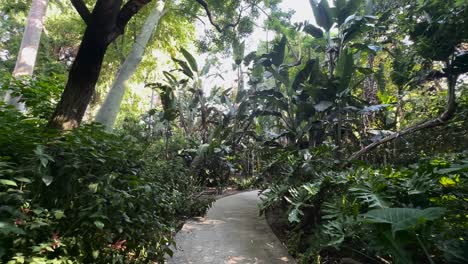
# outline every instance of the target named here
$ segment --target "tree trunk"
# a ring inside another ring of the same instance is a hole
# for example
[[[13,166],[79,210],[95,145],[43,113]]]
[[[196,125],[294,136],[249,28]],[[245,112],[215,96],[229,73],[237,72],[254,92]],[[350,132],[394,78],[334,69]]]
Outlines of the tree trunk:
[[[379,103],[377,95],[377,84],[375,78],[376,77],[372,74],[366,78],[364,82],[363,93],[363,99],[370,105],[375,105]],[[363,121],[365,134],[367,134],[367,132],[371,127],[373,122],[375,118],[375,113],[371,112],[363,114]],[[373,70],[374,66],[375,55],[369,53],[368,58],[368,62],[367,67]]]
[[[87,14],[86,10],[79,10],[77,9],[87,24],[85,32],[76,58],[69,73],[68,81],[64,91],[54,113],[49,121],[48,127],[55,128],[62,130],[68,130],[79,127],[87,107],[95,90],[95,86],[99,77],[104,56],[108,47],[119,35],[123,34],[125,27],[133,16],[144,6],[152,0],[130,0],[121,8],[122,4],[122,0],[98,0],[91,14]]]
[[[20,48],[18,54],[15,67],[13,73],[12,72],[13,77],[27,76],[32,77],[40,42],[41,36],[48,3],[48,0],[33,0],[29,14],[26,23]],[[9,90],[3,99],[8,103],[15,106],[18,110],[23,111],[25,110],[24,104],[19,102],[21,96],[15,97],[11,97],[11,93]]]
[[[144,52],[153,32],[157,27],[164,12],[164,2],[158,1],[155,7],[146,20],[141,31],[132,47],[132,49],[117,73],[113,84],[103,104],[97,114],[95,121],[103,124],[108,131],[112,130],[119,112],[121,103],[123,99],[126,89],[126,83],[135,72],[143,57]]]

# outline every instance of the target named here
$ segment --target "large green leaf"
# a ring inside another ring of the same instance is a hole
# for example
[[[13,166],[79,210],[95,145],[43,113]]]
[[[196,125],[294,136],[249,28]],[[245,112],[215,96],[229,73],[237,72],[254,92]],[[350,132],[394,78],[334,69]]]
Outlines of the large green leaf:
[[[287,87],[289,87],[290,80],[289,79],[289,75],[288,66],[284,64],[283,64],[276,68],[276,69],[272,67],[269,71],[273,74],[274,78],[282,83]]]
[[[349,41],[355,38],[367,30],[373,29],[376,26],[372,23],[377,19],[375,17],[371,16],[365,16],[351,15],[346,18],[341,27],[344,29],[342,29],[343,41],[344,43]]]
[[[338,59],[337,66],[335,70],[335,74],[339,79],[340,85],[339,83],[339,88],[338,92],[342,92],[343,91],[348,87],[352,77],[352,75],[354,71],[354,60],[352,51],[348,48],[344,48],[346,49],[343,49]]]
[[[326,0],[322,0],[318,3],[317,4],[317,0],[310,0],[310,4],[312,8],[315,19],[318,25],[325,29],[326,31],[330,31],[331,27],[332,27],[334,22],[333,9],[329,7],[328,1]]]
[[[13,180],[4,179],[0,179],[0,184],[4,185],[17,187],[17,186],[16,182],[12,181]]]
[[[187,76],[192,79],[193,79],[194,75],[193,71],[191,69],[187,63],[187,62],[174,58],[171,59],[176,63],[182,68],[181,71]]]
[[[468,52],[465,52],[461,54],[456,56],[451,66],[453,66],[451,68],[444,70],[454,74],[462,74],[468,72]]]
[[[379,193],[365,185],[361,186],[355,187],[353,187],[349,189],[349,191],[355,194],[357,199],[366,204],[371,208],[388,208],[390,204],[391,205],[384,196],[383,194]]]
[[[423,209],[407,208],[385,208],[372,210],[367,213],[363,215],[365,222],[372,223],[379,223],[390,224],[392,229],[393,234],[398,231],[411,229],[422,222],[435,220],[441,217],[445,214],[446,210],[445,208],[435,207]]]
[[[12,224],[7,222],[1,221],[0,224],[0,233],[5,235],[12,234],[17,234],[22,235],[26,234],[23,229],[19,228]]]
[[[256,59],[257,53],[256,51],[252,51],[243,58],[244,62],[244,64],[246,67],[250,65],[250,63]]]
[[[320,101],[320,102],[314,105],[315,110],[318,112],[323,112],[327,110],[328,109],[333,106],[333,103],[329,101]]]
[[[308,61],[307,62],[303,69],[299,71],[296,75],[292,85],[292,88],[297,91],[299,89],[300,89],[302,84],[303,84],[313,75],[314,69],[316,69],[317,60],[313,59],[312,59]]]
[[[287,40],[286,36],[283,35],[280,41],[274,45],[274,46],[271,53],[270,52],[270,56],[272,64],[278,67],[284,62],[285,52],[287,41]]]
[[[172,85],[176,86],[175,85],[179,84],[179,82],[175,76],[169,72],[167,71],[163,71],[163,74],[166,78],[166,82],[171,85]]]
[[[342,25],[346,19],[348,17],[354,13],[355,13],[358,8],[361,4],[363,0],[350,0],[344,1],[346,0],[341,0],[337,2],[337,20],[338,26]]]
[[[323,38],[323,32],[320,28],[313,26],[315,25],[308,24],[306,26],[305,24],[303,31],[307,33],[316,38]]]
[[[186,49],[182,48],[180,50],[183,55],[187,61],[191,68],[193,72],[198,72],[198,66],[196,60],[191,53],[189,53]]]

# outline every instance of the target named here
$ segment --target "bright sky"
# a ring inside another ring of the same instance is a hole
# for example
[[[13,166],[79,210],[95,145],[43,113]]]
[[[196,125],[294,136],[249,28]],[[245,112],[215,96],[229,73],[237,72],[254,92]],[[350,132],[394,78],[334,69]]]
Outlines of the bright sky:
[[[287,11],[292,10],[295,12],[291,19],[292,23],[298,22],[302,22],[307,20],[311,23],[313,19],[313,15],[309,0],[283,0],[279,6],[282,10]],[[255,32],[251,35],[250,39],[246,40],[246,43],[252,43],[248,46],[254,46],[252,47],[248,47],[249,51],[255,50],[261,40],[266,40],[266,31],[258,27]],[[263,25],[263,21],[266,17],[263,15],[260,19],[258,23],[259,25]],[[271,39],[271,35],[268,37]]]
[[[291,9],[295,11],[295,13],[291,20],[294,22],[301,22],[305,20],[312,20],[313,15],[312,10],[310,6],[309,0],[283,0],[283,1],[280,5],[281,9],[286,10]]]
[[[309,0],[283,0],[281,4],[279,5],[281,9],[286,11],[291,10],[295,12],[291,20],[293,23],[298,22],[302,22],[307,20],[312,23],[314,22],[313,15]],[[217,69],[222,72],[224,80],[218,79],[214,80],[210,80],[210,86],[217,85],[222,85],[227,88],[236,85],[237,72],[232,69],[233,59],[231,58],[227,58],[220,61],[222,65]],[[266,40],[267,32],[261,28],[257,28],[249,38],[245,39],[246,45],[245,55],[252,51],[256,50],[261,40]],[[197,30],[197,35],[202,36],[204,33],[204,27],[201,23]],[[258,19],[257,24],[262,26],[266,16],[262,14],[262,16]],[[206,59],[206,55],[199,55],[199,61],[203,61]],[[204,86],[205,91],[209,91],[212,87]],[[269,40],[273,38],[272,32],[269,32]],[[205,26],[211,26],[208,22]]]

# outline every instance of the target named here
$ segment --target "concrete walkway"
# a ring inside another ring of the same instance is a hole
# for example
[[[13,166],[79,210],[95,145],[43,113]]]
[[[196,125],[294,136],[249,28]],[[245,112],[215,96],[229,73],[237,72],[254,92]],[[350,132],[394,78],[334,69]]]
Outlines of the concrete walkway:
[[[173,258],[168,260],[168,263],[177,264],[274,264],[295,263],[286,250],[271,230],[264,217],[259,217],[257,203],[259,202],[258,191],[251,191],[229,196],[216,201],[205,218],[187,222],[176,236],[177,248]]]

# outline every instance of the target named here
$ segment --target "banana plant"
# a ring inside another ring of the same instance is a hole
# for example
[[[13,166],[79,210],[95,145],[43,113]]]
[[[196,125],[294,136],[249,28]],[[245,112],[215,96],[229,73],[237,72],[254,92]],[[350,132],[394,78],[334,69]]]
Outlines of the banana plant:
[[[315,107],[316,111],[326,111],[328,116],[326,119],[336,132],[335,141],[339,151],[343,140],[343,135],[350,137],[354,136],[351,132],[353,120],[349,118],[350,114],[362,108],[362,101],[352,96],[352,91],[361,84],[368,75],[373,73],[371,69],[356,67],[355,58],[361,51],[370,52],[375,52],[380,49],[376,45],[363,43],[356,41],[357,37],[367,31],[375,28],[376,17],[363,15],[356,13],[362,1],[355,1],[339,0],[333,1],[333,7],[329,6],[328,1],[324,1],[310,0],[310,2],[318,27],[304,23],[304,31],[316,38],[327,37],[327,43],[325,47],[326,53],[326,61],[324,62],[327,67],[328,71],[323,73],[319,79],[324,80],[322,83],[316,82],[308,87],[309,93],[314,94],[316,99],[319,93],[329,95],[321,98]],[[336,36],[332,37],[331,31],[336,25],[337,31]],[[358,72],[365,76],[358,80]],[[303,70],[307,73],[307,67]]]
[[[277,130],[276,134],[288,137],[288,142],[298,145],[303,145],[304,140],[308,137],[312,144],[317,145],[323,141],[326,128],[336,126],[336,117],[343,111],[355,111],[362,107],[360,100],[351,96],[351,92],[361,81],[355,79],[354,56],[357,49],[346,47],[334,63],[336,66],[332,73],[324,72],[318,58],[308,60],[291,81],[290,78],[291,69],[298,67],[301,63],[285,63],[287,37],[283,36],[275,45],[270,53],[258,56],[255,60],[255,64],[263,66],[265,71],[271,74],[275,81],[273,89],[265,89],[252,94],[244,104],[248,105],[253,100],[262,107],[254,109],[251,114],[257,116],[276,116],[281,120],[281,124],[276,125],[281,129],[286,129],[281,132]],[[345,105],[340,110],[339,103]]]

